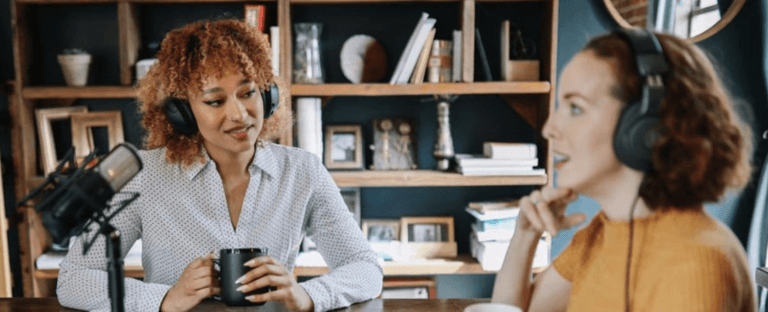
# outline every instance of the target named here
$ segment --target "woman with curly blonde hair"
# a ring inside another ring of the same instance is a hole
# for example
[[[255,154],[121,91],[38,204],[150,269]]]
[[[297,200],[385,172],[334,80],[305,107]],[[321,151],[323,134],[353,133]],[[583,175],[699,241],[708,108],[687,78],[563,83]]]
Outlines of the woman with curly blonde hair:
[[[523,197],[514,235],[494,286],[493,301],[517,306],[530,311],[756,311],[755,285],[748,270],[744,248],[729,228],[703,210],[703,203],[719,200],[728,189],[742,188],[748,181],[751,170],[752,137],[749,129],[737,114],[711,62],[698,46],[673,36],[636,29],[615,32],[592,39],[568,64],[561,73],[558,95],[559,106],[544,125],[543,134],[553,146],[555,166],[558,170],[557,188],[545,187]],[[586,227],[577,232],[568,246],[547,269],[531,281],[531,263],[537,242],[545,230],[553,236],[584,221],[586,217],[581,213],[566,215],[565,208],[579,195],[589,196],[601,204],[601,210]]]
[[[270,50],[266,36],[244,22],[236,20],[194,22],[166,34],[157,57],[158,61],[138,84],[140,107],[147,132],[146,149],[139,152],[145,168],[121,191],[140,193],[139,197],[110,221],[121,233],[123,255],[140,238],[142,242],[143,281],[125,278],[125,307],[127,311],[175,311],[192,309],[205,299],[221,293],[214,259],[220,249],[258,247],[267,249],[269,255],[248,260],[249,271],[237,281],[247,300],[257,304],[275,301],[294,311],[330,310],[373,298],[381,292],[382,269],[342,198],[339,190],[318,157],[301,149],[271,143],[291,122],[288,91],[271,71]],[[106,273],[107,263],[103,253],[104,240],[100,238],[88,254],[82,255],[81,244],[75,243],[60,267],[57,294],[62,305],[83,310],[110,309]],[[298,284],[292,273],[301,241],[310,236],[332,271],[327,274]],[[252,292],[268,286],[272,290],[262,294]]]

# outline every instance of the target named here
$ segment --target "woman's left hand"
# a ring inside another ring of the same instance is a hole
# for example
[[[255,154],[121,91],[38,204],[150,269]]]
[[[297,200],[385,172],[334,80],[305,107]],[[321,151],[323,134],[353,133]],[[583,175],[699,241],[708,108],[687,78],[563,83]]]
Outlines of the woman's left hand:
[[[314,309],[314,305],[312,300],[302,286],[297,283],[292,274],[287,271],[283,265],[270,256],[264,256],[252,259],[244,264],[252,269],[245,274],[240,282],[242,288],[237,289],[245,293],[265,287],[270,287],[272,291],[262,294],[256,294],[246,297],[246,300],[253,302],[277,301],[290,310],[295,311],[310,311]]]

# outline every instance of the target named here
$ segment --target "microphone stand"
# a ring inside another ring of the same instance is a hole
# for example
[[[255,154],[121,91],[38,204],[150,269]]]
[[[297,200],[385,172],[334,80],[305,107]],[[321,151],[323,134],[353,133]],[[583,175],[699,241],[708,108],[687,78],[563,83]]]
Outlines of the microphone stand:
[[[116,215],[124,208],[140,195],[137,193],[126,193],[131,197],[118,203],[117,208],[110,216],[106,215],[99,209],[95,209],[94,216],[84,227],[85,230],[92,221],[100,224],[98,234],[105,235],[106,245],[106,255],[108,259],[108,287],[112,312],[125,312],[124,299],[125,294],[124,281],[123,263],[121,251],[121,240],[120,231],[109,223],[110,219]],[[83,254],[86,254],[98,237],[96,234],[88,243],[84,242]],[[90,198],[84,197],[85,201],[90,205],[95,204]],[[77,191],[83,191],[79,187]]]
[[[124,297],[123,262],[121,257],[120,238],[120,232],[111,225],[107,223],[101,227],[100,232],[102,234],[106,237],[106,251],[108,259],[108,269],[109,291],[111,306],[113,312],[124,312]]]

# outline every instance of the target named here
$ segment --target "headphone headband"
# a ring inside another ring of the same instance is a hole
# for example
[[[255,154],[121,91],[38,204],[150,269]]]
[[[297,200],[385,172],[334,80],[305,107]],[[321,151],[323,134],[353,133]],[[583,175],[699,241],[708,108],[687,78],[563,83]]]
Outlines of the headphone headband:
[[[652,149],[660,134],[661,130],[660,121],[657,115],[658,107],[664,96],[665,90],[662,75],[670,70],[665,57],[662,46],[653,32],[640,28],[620,29],[613,33],[627,42],[634,57],[636,69],[642,80],[642,89],[640,101],[627,103],[621,113],[614,137],[614,150],[618,159],[631,168],[642,171],[649,171],[652,167],[651,153]]]

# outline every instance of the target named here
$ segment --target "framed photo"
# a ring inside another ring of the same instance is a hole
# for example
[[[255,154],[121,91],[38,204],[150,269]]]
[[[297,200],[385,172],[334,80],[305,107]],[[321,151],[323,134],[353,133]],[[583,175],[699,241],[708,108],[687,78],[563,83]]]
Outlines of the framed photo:
[[[52,122],[59,120],[70,119],[71,115],[76,113],[87,112],[87,106],[78,106],[74,107],[68,107],[50,108],[38,109],[35,111],[37,122],[42,168],[45,176],[54,171],[59,161],[56,154],[55,141],[53,135]]]
[[[386,243],[400,240],[399,234],[400,232],[400,220],[374,219],[362,220],[362,231],[367,240],[372,243]]]
[[[454,242],[454,222],[453,217],[403,217],[401,220],[401,236],[404,242]]]
[[[108,138],[109,151],[100,151],[105,154],[119,144],[124,142],[123,128],[121,111],[103,111],[99,112],[87,112],[75,113],[71,115],[72,125],[72,134],[73,144],[75,148],[75,156],[78,160],[85,157],[95,149],[95,144],[92,129],[98,127],[106,127]]]
[[[353,215],[355,220],[360,227],[361,225],[360,188],[340,188],[341,195],[349,210]],[[302,242],[302,251],[309,251],[316,250],[316,246],[314,242],[309,238],[305,237]]]
[[[362,150],[362,131],[360,125],[334,125],[326,127],[325,146],[325,164],[328,169],[363,169]]]
[[[340,188],[341,194],[349,210],[353,215],[355,220],[360,227],[361,225],[361,212],[360,188]]]

